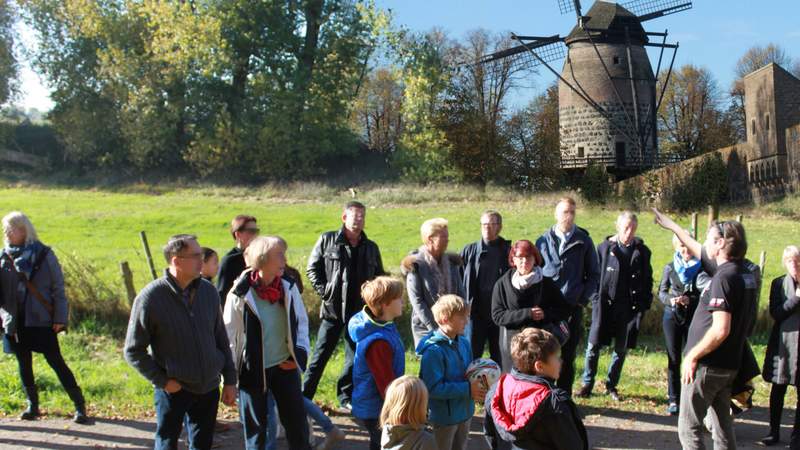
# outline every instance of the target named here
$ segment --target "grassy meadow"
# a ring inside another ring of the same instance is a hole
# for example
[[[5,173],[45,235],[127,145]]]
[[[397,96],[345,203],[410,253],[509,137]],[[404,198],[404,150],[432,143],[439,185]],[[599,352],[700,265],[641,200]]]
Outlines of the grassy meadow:
[[[223,254],[234,244],[228,231],[229,221],[235,214],[246,213],[258,216],[262,233],[282,235],[289,243],[289,264],[302,269],[319,233],[340,226],[341,205],[352,197],[350,192],[322,185],[306,184],[252,188],[193,187],[137,185],[110,189],[89,189],[8,184],[0,189],[0,213],[19,209],[31,217],[43,242],[53,247],[66,268],[73,310],[72,331],[61,339],[65,357],[86,391],[93,413],[109,416],[146,416],[152,412],[152,388],[123,361],[120,350],[127,309],[118,263],[129,262],[137,291],[151,279],[138,234],[146,230],[159,271],[165,266],[159,248],[171,234],[194,233],[202,244]],[[426,218],[443,217],[450,221],[450,248],[454,251],[479,238],[479,215],[485,208],[496,208],[504,215],[504,237],[534,240],[553,223],[553,205],[558,194],[528,196],[491,187],[485,191],[467,187],[394,187],[365,188],[355,196],[368,205],[366,233],[380,245],[386,269],[398,274],[401,258],[420,244],[419,226]],[[647,320],[648,338],[629,356],[620,390],[629,399],[618,408],[662,413],[666,391],[666,362],[660,330],[660,307],[656,303]],[[781,273],[780,256],[784,246],[794,242],[800,228],[795,213],[800,205],[794,198],[763,207],[722,209],[722,219],[744,213],[751,258],[757,262],[760,251],[767,251],[766,285],[762,292],[762,316],[766,304],[768,281]],[[653,252],[652,262],[656,284],[665,263],[672,259],[670,236],[653,224],[651,213],[641,212],[639,233]],[[24,407],[14,358],[7,354],[0,361],[0,415],[14,415]],[[37,356],[35,370],[42,393],[43,408],[50,413],[68,413],[71,405],[44,360]],[[580,207],[578,211],[578,225],[588,229],[596,242],[613,233],[618,207]],[[330,405],[335,401],[334,386],[343,355],[335,355],[316,399]],[[318,298],[308,290],[304,295],[315,335]],[[770,324],[764,316],[760,322],[756,348],[758,358],[763,358],[764,333]],[[607,406],[606,397],[596,396],[581,403],[600,407]],[[767,386],[759,383],[757,402],[766,404]],[[407,373],[417,373],[416,359],[409,353]],[[689,227],[689,215],[677,215],[679,222]],[[602,356],[601,373],[605,370],[609,355]],[[706,218],[701,214],[701,232]]]

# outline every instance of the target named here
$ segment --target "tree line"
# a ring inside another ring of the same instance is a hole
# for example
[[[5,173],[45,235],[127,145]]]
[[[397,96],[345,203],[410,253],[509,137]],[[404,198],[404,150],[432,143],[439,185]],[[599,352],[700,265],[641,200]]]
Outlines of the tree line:
[[[391,13],[366,0],[218,1],[101,0],[93,2],[54,0],[0,0],[0,104],[9,102],[18,88],[19,55],[23,54],[51,88],[54,107],[46,117],[59,141],[56,168],[82,172],[114,172],[126,175],[180,170],[191,176],[256,181],[333,177],[344,167],[357,167],[374,160],[391,175],[421,182],[452,180],[480,184],[497,183],[536,191],[559,187],[565,182],[559,169],[558,96],[556,84],[537,87],[541,92],[525,105],[513,104],[516,92],[533,86],[536,73],[499,62],[492,65],[471,65],[481,56],[513,45],[506,34],[475,30],[457,40],[440,29],[415,33],[394,23]],[[726,93],[707,69],[690,65],[675,69],[658,115],[661,150],[689,157],[736,142],[745,135],[741,77],[771,60],[792,68],[792,59],[777,45],[749,49],[736,66],[737,81]],[[33,30],[39,42],[32,48],[16,52],[14,25],[20,21]],[[800,61],[793,70],[800,75]]]

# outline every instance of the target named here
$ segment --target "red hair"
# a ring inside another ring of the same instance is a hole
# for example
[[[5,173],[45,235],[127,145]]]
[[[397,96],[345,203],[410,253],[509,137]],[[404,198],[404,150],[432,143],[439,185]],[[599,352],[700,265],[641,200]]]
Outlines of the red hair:
[[[529,240],[517,240],[512,246],[508,256],[508,259],[510,267],[516,267],[513,261],[514,257],[532,256],[534,260],[534,265],[542,267],[543,265],[543,259],[537,247]]]

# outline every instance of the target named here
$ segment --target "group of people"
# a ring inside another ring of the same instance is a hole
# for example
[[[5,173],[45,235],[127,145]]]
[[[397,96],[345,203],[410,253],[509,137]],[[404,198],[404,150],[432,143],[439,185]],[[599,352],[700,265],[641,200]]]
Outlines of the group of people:
[[[622,399],[618,389],[626,354],[636,343],[639,326],[654,297],[650,250],[636,234],[638,217],[625,211],[616,220],[616,232],[595,245],[587,230],[576,226],[576,202],[565,196],[555,206],[555,224],[536,240],[504,240],[502,214],[489,210],[480,217],[481,238],[458,253],[448,252],[448,221],[437,217],[421,225],[421,246],[401,261],[402,280],[386,274],[378,245],[364,234],[366,207],[353,201],[343,207],[341,228],[321,235],[308,259],[306,277],[320,298],[320,326],[312,350],[300,272],[286,264],[287,242],[278,236],[261,236],[256,217],[239,215],[230,224],[235,247],[221,259],[192,235],[173,235],[162,249],[168,269],[139,293],[133,304],[124,347],[125,359],[153,384],[157,427],[154,448],[175,448],[184,425],[192,448],[211,449],[219,402],[238,406],[247,449],[275,448],[280,421],[290,449],[311,449],[310,416],[326,434],[319,447],[331,448],[345,436],[313,401],[326,366],[344,334],[344,365],[336,384],[338,401],[368,432],[371,449],[465,449],[476,401],[484,405],[486,438],[493,448],[589,448],[584,427],[572,398],[577,351],[584,334],[584,309],[591,304],[591,320],[579,397],[592,396],[601,348],[614,344],[605,384],[606,393],[614,400]],[[746,260],[747,243],[743,226],[735,221],[713,223],[702,245],[669,218],[654,209],[656,223],[673,233],[674,257],[664,268],[657,298],[664,304],[663,327],[668,359],[668,414],[677,415],[682,448],[702,449],[705,416],[710,416],[715,448],[735,448],[731,399],[753,392],[749,381],[760,372],[747,339],[752,332],[760,283],[758,268]],[[6,245],[0,263],[1,308],[5,351],[16,356],[28,406],[20,418],[35,419],[39,413],[30,352],[42,352],[75,404],[75,422],[88,423],[85,400],[58,347],[57,333],[67,326],[67,301],[60,267],[54,253],[39,241],[30,219],[17,211],[2,218]],[[777,444],[784,397],[789,384],[797,386],[800,367],[800,249],[789,245],[782,257],[787,273],[771,282],[769,312],[775,320],[762,375],[770,383],[770,431],[763,444]],[[394,321],[404,314],[404,297],[411,302],[410,332],[421,367],[417,376],[405,375],[405,346]],[[488,387],[466,375],[467,365],[484,354],[488,343],[489,356],[503,369],[499,381]],[[796,419],[790,448],[800,448],[800,425]]]

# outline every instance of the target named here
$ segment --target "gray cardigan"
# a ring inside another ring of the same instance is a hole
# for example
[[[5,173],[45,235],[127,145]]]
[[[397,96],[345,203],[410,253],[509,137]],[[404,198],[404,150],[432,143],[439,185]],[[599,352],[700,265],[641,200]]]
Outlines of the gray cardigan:
[[[165,271],[165,276],[148,284],[135,299],[128,326],[124,349],[124,358],[157,388],[163,388],[169,378],[174,378],[189,392],[200,394],[206,393],[218,387],[221,373],[226,385],[235,385],[237,376],[230,351],[228,338],[222,318],[219,296],[213,285],[202,279],[195,280],[187,289],[197,288],[192,308],[184,301],[181,290],[171,275]]]
[[[1,313],[5,334],[14,334],[19,326],[38,327],[51,327],[54,323],[67,324],[68,320],[68,304],[65,292],[64,279],[61,267],[55,254],[51,248],[46,247],[47,254],[37,271],[33,274],[32,283],[42,295],[45,301],[53,307],[53,317],[32,293],[28,292],[25,286],[11,270],[12,260],[4,255],[0,264],[3,274],[0,280],[3,284],[3,307]],[[20,303],[24,304],[25,310],[25,324],[18,324],[16,320]],[[24,292],[26,297],[20,302],[17,292]],[[7,286],[7,282],[11,284],[11,287]]]

